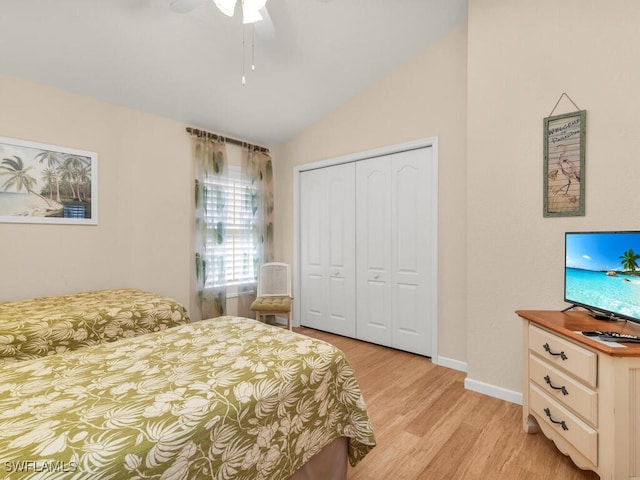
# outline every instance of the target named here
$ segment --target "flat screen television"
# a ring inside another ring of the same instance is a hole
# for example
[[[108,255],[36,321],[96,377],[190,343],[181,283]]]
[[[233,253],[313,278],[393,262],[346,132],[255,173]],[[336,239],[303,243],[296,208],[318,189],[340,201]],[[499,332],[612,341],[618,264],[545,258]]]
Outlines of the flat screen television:
[[[640,323],[640,231],[612,231],[608,232],[566,232],[565,237],[564,301],[568,303],[585,308],[598,318],[614,320],[620,318]]]

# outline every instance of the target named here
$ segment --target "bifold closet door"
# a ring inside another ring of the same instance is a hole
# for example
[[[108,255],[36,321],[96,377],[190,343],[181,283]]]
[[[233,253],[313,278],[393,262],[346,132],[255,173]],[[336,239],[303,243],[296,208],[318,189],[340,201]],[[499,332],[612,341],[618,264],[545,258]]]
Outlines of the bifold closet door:
[[[391,197],[392,186],[390,156],[384,156],[357,162],[356,167],[356,226],[357,248],[356,256],[357,282],[357,319],[356,338],[378,344],[388,346],[392,346],[392,299],[391,230],[392,226],[391,219],[392,210]]]
[[[428,147],[357,162],[356,173],[357,304],[356,338],[428,356],[431,356],[431,342],[432,320],[430,316],[431,273],[436,264],[431,257],[433,236],[431,194],[432,148]]]
[[[435,319],[431,318],[432,305],[436,299],[432,298],[432,273],[436,267],[436,260],[432,257],[435,227],[432,216],[433,148],[429,147],[404,152],[392,155],[391,164],[392,190],[392,226],[391,230],[392,260],[392,314],[393,320],[392,347],[428,356],[432,356],[432,326]]]
[[[320,169],[302,172],[300,178],[300,277],[301,325],[354,338],[356,334],[355,275],[355,165],[350,163]]]

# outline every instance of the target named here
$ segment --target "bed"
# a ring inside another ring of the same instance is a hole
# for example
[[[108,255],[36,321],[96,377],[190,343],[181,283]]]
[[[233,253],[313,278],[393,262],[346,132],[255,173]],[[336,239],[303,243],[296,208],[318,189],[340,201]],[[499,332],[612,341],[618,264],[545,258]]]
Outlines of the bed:
[[[356,378],[343,353],[327,343],[245,318],[221,317],[65,353],[0,366],[0,466],[9,478],[34,479],[55,471],[55,479],[178,479],[281,480],[304,477],[304,465],[330,447],[345,449],[351,466],[357,464],[375,445],[375,439]]]
[[[176,301],[165,296],[136,289],[113,289],[0,303],[0,364],[50,355],[162,330],[190,322],[189,317],[184,307]]]

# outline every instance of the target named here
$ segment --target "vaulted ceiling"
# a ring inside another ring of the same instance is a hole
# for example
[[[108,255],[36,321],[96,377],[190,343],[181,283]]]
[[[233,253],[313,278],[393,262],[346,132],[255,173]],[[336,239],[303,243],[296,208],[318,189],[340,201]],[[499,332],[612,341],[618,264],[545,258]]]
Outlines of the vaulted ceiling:
[[[179,121],[187,124],[271,147],[288,139],[467,19],[467,0],[268,0],[267,7],[274,29],[274,35],[265,35],[258,27],[253,37],[251,27],[244,27],[246,85],[241,84],[243,68],[243,27],[238,13],[232,18],[224,16],[210,0],[187,13],[175,13],[169,7],[170,0],[4,0],[0,3],[0,73],[19,77]],[[251,72],[252,49],[256,70]]]

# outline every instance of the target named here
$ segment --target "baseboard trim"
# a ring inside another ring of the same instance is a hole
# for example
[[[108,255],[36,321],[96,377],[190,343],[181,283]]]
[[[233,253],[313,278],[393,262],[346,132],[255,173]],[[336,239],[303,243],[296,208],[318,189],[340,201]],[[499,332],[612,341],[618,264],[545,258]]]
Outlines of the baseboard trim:
[[[466,389],[516,404],[522,405],[523,401],[522,393],[517,392],[469,378],[465,379],[464,385]]]
[[[462,361],[445,357],[439,356],[435,359],[432,359],[433,363],[437,365],[456,370],[461,371],[467,373],[467,363]]]

